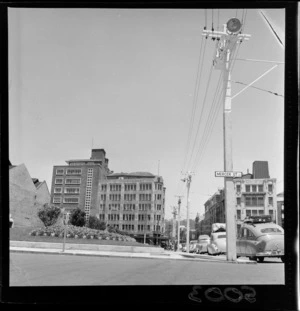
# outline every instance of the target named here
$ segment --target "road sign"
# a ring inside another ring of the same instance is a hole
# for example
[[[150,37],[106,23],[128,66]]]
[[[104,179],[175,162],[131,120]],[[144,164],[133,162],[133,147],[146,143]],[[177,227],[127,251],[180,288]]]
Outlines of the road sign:
[[[229,172],[219,171],[215,171],[215,177],[234,177],[241,178],[242,176],[242,172]]]

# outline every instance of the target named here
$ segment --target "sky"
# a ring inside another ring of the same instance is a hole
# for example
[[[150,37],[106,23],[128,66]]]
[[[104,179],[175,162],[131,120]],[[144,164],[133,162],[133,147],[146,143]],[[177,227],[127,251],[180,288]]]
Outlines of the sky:
[[[90,159],[92,149],[104,148],[109,162],[109,168],[115,172],[131,172],[144,171],[162,175],[166,187],[165,218],[170,219],[178,200],[178,195],[182,195],[181,218],[186,218],[187,192],[186,184],[182,181],[188,171],[192,172],[189,215],[192,219],[204,213],[204,203],[224,185],[224,178],[215,177],[215,171],[224,171],[222,99],[219,95],[218,81],[221,71],[211,67],[217,43],[202,36],[203,28],[219,30],[232,16],[243,20],[243,33],[252,35],[249,41],[243,41],[233,54],[234,59],[231,75],[233,96],[261,76],[257,82],[232,99],[232,150],[233,170],[252,174],[252,162],[257,161],[268,161],[270,177],[277,179],[277,193],[284,191],[283,187],[284,169],[284,64],[280,64],[267,73],[276,64],[265,61],[284,62],[284,50],[257,9],[252,9],[49,9],[9,8],[9,158],[13,165],[25,164],[31,176],[46,181],[50,191],[53,165],[65,165],[68,159]],[[284,30],[285,14],[284,9],[263,9],[284,45]],[[260,62],[248,60],[265,60]]]

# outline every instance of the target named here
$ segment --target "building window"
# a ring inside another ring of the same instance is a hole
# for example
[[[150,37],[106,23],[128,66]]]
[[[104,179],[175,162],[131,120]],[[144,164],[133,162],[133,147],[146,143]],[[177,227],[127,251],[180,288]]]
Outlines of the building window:
[[[245,199],[245,206],[264,206],[263,197],[259,196],[246,196]]]
[[[61,197],[54,197],[53,200],[54,205],[56,203],[61,203]]]
[[[100,197],[102,201],[106,201],[106,194],[101,194],[101,197]]]
[[[101,191],[106,191],[107,189],[107,185],[101,185]]]
[[[273,206],[273,197],[269,197],[268,200],[268,204],[272,206]]]
[[[269,215],[270,215],[272,220],[274,220],[274,211],[273,210],[269,210]]]
[[[259,213],[258,212],[257,210],[252,210],[252,215],[255,216]]]
[[[80,188],[65,188],[64,191],[65,194],[79,194],[80,192]]]
[[[241,191],[241,185],[237,184],[239,185],[236,185],[236,190],[239,194]]]
[[[257,186],[256,185],[252,185],[252,192],[257,192]]]
[[[66,179],[65,182],[67,184],[80,184],[81,182],[81,178],[74,178],[72,179]]]
[[[54,188],[54,193],[62,193],[62,188],[58,187],[60,188]]]
[[[251,210],[246,210],[246,216],[250,217],[251,215]]]
[[[245,186],[246,192],[250,192],[250,185],[247,185]]]
[[[146,183],[144,184],[140,184],[140,190],[152,190],[152,184]]]
[[[241,218],[241,210],[237,210],[237,219],[240,220]]]
[[[63,175],[64,173],[64,169],[56,169],[56,175]]]
[[[259,192],[263,192],[263,185],[258,185],[258,190]]]
[[[67,169],[66,172],[67,175],[80,175],[82,174],[82,170],[80,169]]]
[[[259,210],[259,215],[263,215],[264,214],[264,210]]]
[[[59,178],[56,178],[55,180],[55,184],[63,184],[63,179]]]
[[[121,184],[110,184],[110,191],[121,191]]]
[[[80,203],[79,202],[79,198],[64,198],[63,201],[63,203],[72,204]]]
[[[237,205],[241,205],[241,198],[237,198]]]
[[[273,192],[273,185],[272,184],[268,184],[268,192],[271,193]]]

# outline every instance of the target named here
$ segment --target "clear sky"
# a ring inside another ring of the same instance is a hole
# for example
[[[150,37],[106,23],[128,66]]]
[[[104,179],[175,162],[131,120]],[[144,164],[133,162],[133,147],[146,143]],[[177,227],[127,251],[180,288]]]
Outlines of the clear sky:
[[[202,39],[203,27],[219,29],[233,16],[244,20],[244,33],[251,35],[251,39],[242,43],[234,56],[241,59],[251,59],[284,62],[284,51],[257,9],[225,9],[92,9],[39,9],[9,8],[9,158],[13,165],[24,163],[33,177],[46,181],[50,191],[53,165],[66,165],[65,160],[90,158],[92,148],[105,148],[110,169],[116,172],[128,172],[145,171],[163,176],[166,188],[166,218],[171,218],[172,206],[178,205],[176,195],[184,195],[180,217],[186,218],[186,188],[180,171],[194,170],[190,192],[190,217],[194,219],[197,213],[203,214],[205,201],[225,184],[223,178],[214,177],[214,171],[224,171],[222,104],[212,120],[214,98],[219,99],[217,89],[220,70],[211,70],[216,41]],[[284,101],[284,65],[280,65],[232,100],[232,123],[233,167],[235,171],[252,172],[252,163],[257,160],[268,161],[270,177],[277,179],[277,193],[283,191]],[[276,64],[272,63],[235,60],[231,77],[233,96],[249,84]],[[285,13],[283,9],[263,9],[284,44],[284,27]],[[275,96],[272,92],[283,96]]]

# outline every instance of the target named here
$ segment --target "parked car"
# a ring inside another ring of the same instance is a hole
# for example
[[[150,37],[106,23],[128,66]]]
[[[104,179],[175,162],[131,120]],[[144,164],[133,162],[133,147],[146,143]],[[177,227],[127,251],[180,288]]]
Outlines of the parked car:
[[[211,234],[210,241],[207,245],[207,251],[209,255],[216,255],[225,254],[226,252],[226,231],[222,231],[224,232],[212,232]]]
[[[199,254],[203,253],[207,253],[207,245],[210,241],[210,237],[207,235],[200,235],[198,238],[198,240],[196,246],[196,253]]]
[[[282,262],[284,262],[284,229],[277,224],[273,223],[270,215],[263,215],[259,216],[253,216],[245,220],[241,226],[238,234],[237,241],[237,257],[248,257],[252,260],[256,260],[263,263],[265,257],[276,257],[281,258]]]
[[[207,245],[207,251],[209,255],[216,255],[225,254],[226,252],[226,224],[224,223],[213,223],[212,226],[212,230],[210,240],[208,244]]]
[[[195,253],[196,251],[197,242],[199,241],[196,240],[191,240],[189,243],[190,252],[189,250],[190,253]]]

